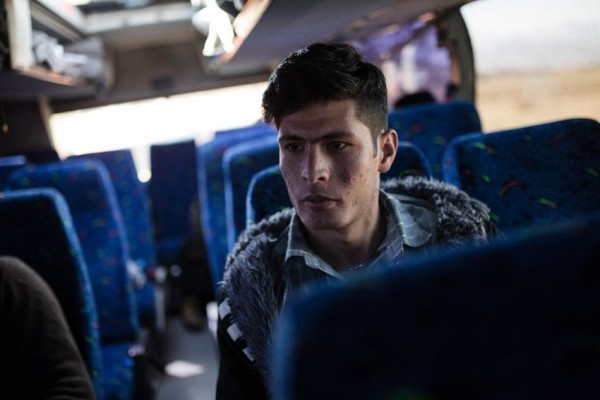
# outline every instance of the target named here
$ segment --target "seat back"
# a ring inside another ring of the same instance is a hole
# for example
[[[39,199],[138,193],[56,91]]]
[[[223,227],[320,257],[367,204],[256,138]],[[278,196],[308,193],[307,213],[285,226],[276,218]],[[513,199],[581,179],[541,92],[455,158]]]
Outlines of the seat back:
[[[90,153],[70,158],[81,159],[89,159],[101,161],[106,167],[113,183],[126,230],[130,256],[145,277],[152,277],[157,266],[154,237],[149,200],[145,185],[138,179],[137,170],[130,149],[117,150],[97,153]],[[135,292],[139,315],[144,325],[150,325],[154,319],[155,310],[153,289],[153,285],[147,281],[142,287],[136,288]]]
[[[198,194],[198,183],[196,146],[194,140],[185,140],[176,142],[163,144],[155,144],[150,147],[150,157],[152,177],[148,185],[148,191],[150,199],[155,231],[155,241],[158,260],[162,265],[172,265],[177,263],[177,253],[184,239],[191,229],[189,221],[189,212],[191,205]]]
[[[399,142],[398,145],[396,157],[388,172],[381,174],[381,181],[393,178],[403,178],[409,176],[419,176],[432,177],[432,172],[431,167],[429,162],[422,151],[415,145],[409,142]]]
[[[553,231],[509,238],[486,246],[465,248],[449,254],[439,253],[432,257],[408,259],[382,273],[356,276],[336,286],[314,288],[312,294],[291,301],[284,309],[276,334],[273,369],[275,398],[283,400],[310,399],[466,398],[470,399],[549,398],[600,398],[600,354],[597,347],[600,325],[600,219],[589,221],[555,227]]]
[[[241,142],[277,134],[273,127],[266,125],[258,125],[220,133],[211,141],[198,147],[200,198],[201,224],[203,236],[205,241],[213,282],[216,288],[223,270],[228,252],[227,229],[225,209],[225,192],[223,168],[223,156],[227,149]]]
[[[103,399],[103,388],[102,381],[103,375],[96,305],[88,271],[68,207],[62,195],[54,189],[44,188],[6,192],[0,195],[0,254],[17,257],[34,269],[48,284],[55,294],[60,304],[71,332],[90,374],[98,399]]]
[[[450,144],[444,163],[444,179],[487,204],[498,227],[504,230],[525,228],[535,224],[547,224],[600,210],[600,132],[600,124],[596,121],[585,119],[570,119],[481,135],[474,134],[458,138]]]
[[[254,175],[264,169],[278,163],[279,157],[279,149],[276,136],[270,134],[269,136],[238,144],[226,150],[223,157],[224,190],[225,196],[225,207],[228,243],[228,252],[234,247],[239,235],[246,226],[246,199],[249,186]]]
[[[10,174],[14,171],[26,165],[27,161],[26,157],[22,155],[17,155],[15,156],[10,156],[0,157],[0,191],[2,191],[5,185],[8,181]]]
[[[254,175],[247,190],[246,205],[246,222],[247,226],[281,210],[291,207],[291,202],[288,196],[288,191],[278,165],[274,165],[259,172]],[[397,155],[389,171],[381,175],[381,181],[394,178],[403,178],[409,176],[431,176],[431,169],[429,163],[419,148],[412,144],[407,142],[400,142],[398,145]]]
[[[114,186],[126,229],[129,246],[130,256],[144,271],[152,270],[157,267],[156,254],[148,192],[146,187],[139,179],[131,150],[127,149],[85,154],[72,158],[98,160],[104,163],[109,173]]]
[[[451,103],[416,105],[392,111],[388,114],[388,123],[390,128],[396,130],[400,141],[410,142],[417,146],[423,153],[431,166],[433,177],[441,179],[442,175],[442,158],[447,145],[452,138],[465,134],[482,131],[481,124],[478,112],[472,103],[464,101],[449,102]]]
[[[129,257],[125,230],[114,187],[105,166],[101,162],[93,160],[70,160],[62,162],[46,164],[17,171],[12,176],[7,186],[13,190],[32,188],[50,187],[59,191],[66,200],[88,269],[98,311],[100,326],[101,342],[108,342],[133,340],[138,332],[138,323],[136,306],[133,298],[132,285],[127,269],[126,261]]]
[[[270,215],[288,208],[292,207],[285,182],[281,173],[279,165],[274,165],[255,174],[252,179],[248,191],[246,201],[246,209],[247,213],[246,220],[247,226],[256,223]]]

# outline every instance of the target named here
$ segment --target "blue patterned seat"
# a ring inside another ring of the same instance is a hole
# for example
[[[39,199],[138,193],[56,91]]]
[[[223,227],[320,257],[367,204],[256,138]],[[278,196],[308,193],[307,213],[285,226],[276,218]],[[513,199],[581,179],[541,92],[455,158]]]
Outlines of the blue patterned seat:
[[[255,174],[252,179],[247,193],[246,204],[246,213],[247,211],[246,222],[247,226],[256,223],[270,215],[288,208],[292,207],[288,194],[285,182],[281,173],[279,165],[274,165]]]
[[[155,318],[154,285],[152,280],[157,266],[153,229],[148,194],[144,185],[138,178],[132,154],[129,149],[122,149],[113,151],[87,154],[71,158],[80,159],[94,159],[103,162],[109,173],[114,186],[126,229],[130,257],[141,270],[146,278],[146,284],[141,283],[135,287],[135,293],[140,321],[145,326],[152,326]]]
[[[399,142],[396,157],[389,171],[381,175],[381,181],[394,178],[403,178],[409,176],[417,176],[432,177],[431,165],[421,150],[416,146],[409,142]]]
[[[49,187],[57,189],[64,197],[68,205],[89,273],[98,312],[103,358],[106,399],[129,399],[133,391],[132,371],[125,373],[122,365],[130,362],[119,358],[128,354],[112,355],[118,344],[131,346],[135,343],[139,330],[136,306],[132,288],[132,284],[127,268],[128,251],[125,230],[114,187],[105,166],[98,160],[69,160],[61,162],[26,168],[12,174],[8,186],[12,190],[41,187]],[[107,359],[121,359],[116,363],[107,363]]]
[[[72,333],[90,374],[98,400],[104,399],[103,372],[97,311],[92,288],[83,255],[67,205],[62,195],[54,189],[44,188],[12,191],[0,194],[0,254],[14,256],[19,258],[34,269],[49,285],[58,299]]]
[[[27,158],[22,155],[17,155],[11,156],[0,157],[0,190],[1,192],[8,180],[11,173],[19,168],[24,167],[27,163]]]
[[[447,145],[451,139],[460,135],[475,132],[480,132],[482,128],[478,112],[471,102],[457,101],[456,102],[437,104],[416,105],[392,111],[388,115],[389,128],[396,130],[400,141],[406,141],[412,143],[422,150],[432,169],[433,177],[442,179],[442,158]]]
[[[496,224],[502,230],[523,229],[535,224],[550,224],[558,220],[570,218],[600,210],[600,124],[596,121],[585,119],[569,119],[482,135],[474,134],[455,139],[449,146],[445,159],[444,179],[460,188],[489,206]]]
[[[225,210],[225,195],[223,165],[223,155],[227,149],[241,142],[268,136],[275,136],[276,132],[271,126],[263,124],[217,133],[212,141],[205,143],[198,148],[200,196],[201,224],[209,261],[214,288],[220,281],[229,249],[227,239],[227,228]]]
[[[259,172],[254,175],[247,191],[246,206],[246,221],[247,225],[257,222],[269,215],[282,210],[291,206],[286,186],[278,166],[274,165]],[[411,176],[431,176],[431,169],[429,164],[420,149],[408,142],[399,142],[398,149],[396,157],[389,171],[381,175],[381,180]]]
[[[238,144],[226,150],[223,157],[223,164],[225,199],[225,206],[229,251],[233,248],[239,235],[246,228],[246,199],[251,180],[256,173],[279,162],[279,148],[276,135],[270,135],[266,137]]]
[[[194,200],[198,195],[198,183],[196,146],[194,140],[185,140],[169,143],[151,145],[150,150],[150,159],[152,176],[149,182],[148,192],[151,200],[151,206],[155,230],[156,248],[159,264],[169,266],[178,263],[177,253],[182,244],[184,239],[190,232],[189,210]]]
[[[273,366],[275,398],[282,400],[303,399],[528,399],[560,398],[583,399],[600,398],[600,354],[597,349],[600,331],[600,219],[593,219],[557,226],[552,229],[503,239],[485,246],[463,248],[455,252],[405,260],[395,268],[376,273],[355,276],[338,285],[314,288],[309,295],[290,301],[284,309],[276,334]]]

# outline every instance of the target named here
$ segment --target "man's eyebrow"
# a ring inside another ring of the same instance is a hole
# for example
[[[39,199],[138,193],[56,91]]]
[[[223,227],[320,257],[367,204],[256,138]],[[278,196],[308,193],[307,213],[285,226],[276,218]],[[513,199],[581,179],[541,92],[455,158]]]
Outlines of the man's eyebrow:
[[[316,142],[324,140],[341,139],[355,136],[351,132],[343,131],[335,131],[320,136],[309,142]],[[307,140],[303,137],[299,135],[289,134],[281,134],[278,139],[278,142],[291,141],[297,141],[306,142]]]

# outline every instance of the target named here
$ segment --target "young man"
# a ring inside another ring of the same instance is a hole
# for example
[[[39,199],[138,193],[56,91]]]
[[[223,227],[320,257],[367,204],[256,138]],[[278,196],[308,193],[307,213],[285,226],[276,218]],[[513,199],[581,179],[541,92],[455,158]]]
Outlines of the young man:
[[[281,307],[287,297],[313,282],[340,279],[353,270],[393,265],[411,252],[426,251],[434,245],[455,245],[463,242],[485,240],[490,224],[487,207],[455,189],[440,182],[423,179],[394,180],[380,188],[380,173],[386,172],[394,161],[398,143],[397,132],[387,129],[387,96],[384,76],[375,66],[364,61],[352,46],[340,44],[314,44],[287,57],[272,74],[262,102],[265,120],[277,127],[280,152],[280,167],[294,208],[274,215],[244,233],[228,259],[224,280],[219,295],[219,324],[220,368],[217,392],[217,399],[258,399],[267,397],[270,376],[269,355],[272,332]]]

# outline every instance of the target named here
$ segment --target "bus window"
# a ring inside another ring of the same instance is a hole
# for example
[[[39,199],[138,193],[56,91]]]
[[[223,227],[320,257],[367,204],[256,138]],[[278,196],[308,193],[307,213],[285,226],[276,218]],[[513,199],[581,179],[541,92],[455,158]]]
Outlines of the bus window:
[[[475,56],[477,75],[476,103],[485,131],[492,131],[573,117],[584,117],[600,119],[600,28],[600,3],[594,0],[528,0],[524,1],[486,0],[466,4],[461,10],[469,30]]]
[[[235,87],[140,101],[69,112],[53,114],[50,119],[52,139],[56,149],[62,158],[74,155],[125,148],[132,148],[140,179],[146,181],[150,179],[149,156],[148,152],[150,144],[174,141],[192,138],[199,144],[210,140],[215,131],[254,124],[261,118],[260,101],[265,84],[261,83]]]

